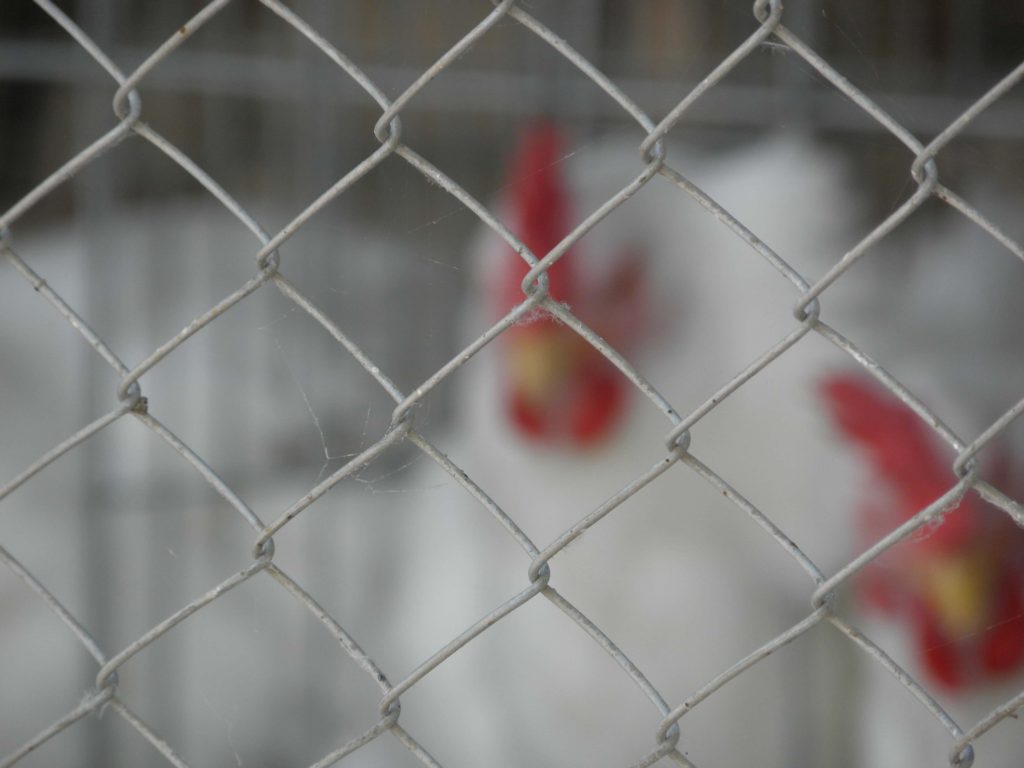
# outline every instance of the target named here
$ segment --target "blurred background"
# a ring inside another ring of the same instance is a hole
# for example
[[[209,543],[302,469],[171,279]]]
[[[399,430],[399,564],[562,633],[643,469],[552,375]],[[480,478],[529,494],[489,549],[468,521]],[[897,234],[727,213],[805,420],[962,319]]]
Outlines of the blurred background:
[[[0,542],[63,601],[110,653],[249,561],[252,532],[178,456],[136,424],[123,420],[62,459],[0,505]],[[267,286],[203,331],[142,379],[155,412],[268,520],[384,432],[394,405],[369,375],[316,323]],[[231,3],[142,82],[144,118],[221,184],[272,233],[378,146],[371,130],[381,111],[368,95],[296,32],[258,3]],[[145,141],[132,137],[52,192],[11,228],[14,248],[131,365],[254,274],[255,238],[189,176]],[[281,591],[249,582],[227,598],[220,615],[198,615],[147,650],[121,674],[124,698],[176,748],[205,765],[268,766],[307,764],[372,723],[372,705],[357,719],[310,682],[331,673],[370,703],[380,697],[369,679],[341,656],[319,625]],[[414,388],[471,337],[459,309],[468,285],[467,253],[478,222],[473,213],[393,156],[327,207],[282,248],[282,272],[334,319],[405,392]],[[909,3],[821,1],[787,5],[785,24],[925,143],[1024,57],[1024,5],[1003,0],[949,0]],[[403,140],[486,203],[500,196],[508,154],[523,126],[540,115],[556,118],[580,141],[632,129],[619,107],[538,38],[509,19],[500,23],[402,111]],[[850,199],[874,222],[892,210],[910,191],[910,152],[794,55],[767,42],[693,107],[671,137],[708,153],[725,153],[775,131],[811,134],[851,159],[860,171]],[[114,125],[112,80],[45,12],[27,0],[0,3],[0,210],[6,210],[60,165]],[[533,0],[525,5],[658,119],[755,29],[749,3],[708,0]],[[0,262],[0,482],[7,480],[69,434],[114,407],[115,374],[7,263]],[[415,453],[400,448],[346,482],[364,511],[337,525],[329,495],[306,513],[310,524],[281,532],[277,546],[286,567],[336,615],[371,616],[384,609],[373,596],[400,572],[385,522]],[[66,629],[8,570],[0,573],[0,757],[72,707],[95,675],[95,666]],[[398,0],[296,1],[290,5],[393,98],[488,12],[487,2],[437,0],[429,5]],[[985,189],[985,200],[1020,200],[1024,194],[1024,98],[1019,87],[978,117],[942,154],[943,180],[956,190]],[[198,2],[65,1],[58,6],[128,72],[201,8]],[[163,760],[118,717],[89,718],[18,765],[157,765]],[[951,214],[933,201],[896,233],[891,269],[900,270],[900,247]],[[417,419],[423,428],[443,430],[453,409],[451,387],[440,387]],[[985,211],[1019,238],[1019,205]],[[377,740],[385,765],[416,764],[400,747]]]

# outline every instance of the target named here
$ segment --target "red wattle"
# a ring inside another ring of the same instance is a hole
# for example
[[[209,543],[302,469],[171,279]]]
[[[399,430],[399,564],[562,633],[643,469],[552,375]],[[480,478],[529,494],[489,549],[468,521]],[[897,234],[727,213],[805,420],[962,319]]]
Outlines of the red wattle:
[[[933,681],[950,690],[962,689],[968,681],[965,672],[963,662],[958,644],[954,642],[941,630],[933,613],[926,610],[919,610],[914,618],[916,624],[917,644],[921,661]]]
[[[584,381],[578,384],[572,404],[569,425],[569,434],[576,443],[585,446],[599,442],[607,436],[620,419],[626,402],[625,383],[617,370],[605,372],[583,372]]]
[[[984,670],[992,677],[1004,677],[1024,666],[1024,597],[1021,584],[1011,577],[1020,575],[1010,573],[1001,583],[996,607],[992,617],[993,625],[985,630],[981,650],[981,657]]]
[[[540,438],[545,436],[549,430],[549,426],[546,422],[540,410],[528,404],[523,396],[518,393],[510,393],[506,399],[506,403],[509,418],[513,425],[530,438]]]

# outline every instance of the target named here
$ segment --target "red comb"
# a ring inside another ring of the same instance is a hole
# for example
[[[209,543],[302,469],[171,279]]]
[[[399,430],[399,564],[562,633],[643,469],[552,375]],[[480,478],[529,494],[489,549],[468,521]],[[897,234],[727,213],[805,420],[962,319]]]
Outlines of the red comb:
[[[893,492],[898,504],[885,528],[894,528],[936,500],[953,486],[957,479],[951,468],[952,456],[945,457],[940,453],[935,435],[911,409],[892,395],[860,378],[848,375],[838,375],[827,378],[820,387],[834,423],[843,434],[866,452],[873,469]],[[977,516],[972,514],[973,500],[969,497],[946,516],[943,522],[922,544],[944,548],[958,546],[977,526]]]
[[[563,156],[563,140],[560,132],[552,122],[541,122],[529,127],[524,133],[509,172],[510,199],[512,211],[512,230],[537,258],[542,258],[568,234],[572,222],[568,190],[561,163]],[[518,254],[511,253],[502,289],[503,304],[506,310],[524,299],[520,283],[530,269]],[[571,301],[570,288],[572,283],[566,254],[548,270],[550,295],[561,301]]]

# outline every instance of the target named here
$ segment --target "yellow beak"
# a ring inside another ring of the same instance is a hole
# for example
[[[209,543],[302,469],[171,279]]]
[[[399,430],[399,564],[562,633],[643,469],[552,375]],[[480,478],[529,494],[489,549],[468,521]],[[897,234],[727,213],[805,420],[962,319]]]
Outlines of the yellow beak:
[[[540,405],[549,402],[561,388],[579,354],[579,340],[575,333],[565,327],[552,327],[510,336],[507,350],[508,360],[508,370],[513,388],[531,405]]]
[[[928,602],[937,613],[941,625],[948,634],[955,637],[966,636],[980,631],[985,628],[989,607],[989,598],[993,585],[993,569],[984,551],[972,551],[954,556],[936,558],[927,562],[923,576]]]

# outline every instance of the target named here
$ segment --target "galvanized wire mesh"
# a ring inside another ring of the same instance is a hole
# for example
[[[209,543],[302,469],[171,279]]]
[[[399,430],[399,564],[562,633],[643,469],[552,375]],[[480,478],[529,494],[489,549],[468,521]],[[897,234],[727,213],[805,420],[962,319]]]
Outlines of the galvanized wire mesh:
[[[1024,63],[1015,68],[929,141],[920,140],[787,28],[782,2],[763,0],[754,3],[751,35],[660,120],[645,113],[630,95],[514,0],[503,0],[482,11],[480,21],[396,97],[390,98],[322,32],[277,0],[261,0],[263,7],[293,29],[377,103],[381,112],[373,132],[379,145],[277,232],[270,232],[202,167],[144,121],[145,109],[138,87],[230,2],[216,0],[185,21],[133,71],[125,73],[68,15],[48,0],[36,2],[114,81],[113,126],[0,215],[1,252],[31,288],[47,301],[118,376],[114,407],[51,448],[0,488],[0,501],[45,472],[53,463],[120,420],[134,418],[175,451],[253,530],[251,563],[188,602],[121,649],[106,649],[56,595],[62,592],[0,546],[0,559],[48,606],[97,663],[95,679],[78,704],[0,760],[0,766],[13,765],[55,736],[110,708],[173,765],[186,765],[175,749],[138,715],[119,688],[118,669],[201,609],[213,610],[226,593],[264,571],[326,630],[381,690],[375,725],[317,760],[317,767],[336,763],[380,737],[395,738],[424,765],[439,765],[401,721],[400,698],[468,644],[539,595],[552,602],[614,658],[662,714],[653,725],[650,752],[636,756],[635,766],[653,765],[663,759],[691,766],[680,741],[679,720],[732,680],[817,625],[828,624],[899,680],[950,734],[950,764],[965,767],[973,762],[973,744],[1024,705],[1024,690],[975,723],[955,723],[931,693],[834,607],[831,598],[868,564],[952,508],[972,489],[1024,526],[1024,508],[980,474],[975,456],[1007,429],[1024,408],[1023,399],[975,436],[959,436],[868,354],[820,319],[820,302],[852,266],[931,198],[943,201],[1023,261],[1024,248],[939,179],[938,160],[945,147],[1024,77]],[[811,333],[825,338],[916,412],[957,453],[952,468],[959,480],[940,498],[832,574],[826,574],[765,515],[700,460],[700,441],[691,442],[690,428]],[[807,574],[807,616],[714,678],[681,703],[671,702],[604,631],[553,587],[550,563],[558,554],[634,494],[666,472],[694,470],[721,491],[790,553]],[[402,679],[392,679],[355,640],[360,627],[345,628],[304,587],[275,561],[274,537],[287,527],[300,525],[303,512],[336,485],[400,445],[414,445],[493,515],[531,559],[527,583],[519,594],[461,632]],[[540,309],[557,317],[610,360],[665,417],[664,457],[549,543],[534,543],[488,493],[416,428],[416,408],[479,352],[525,316]],[[911,152],[910,172],[917,189],[822,275],[803,275],[671,165],[662,140],[726,75],[764,43],[778,44],[802,59]],[[594,226],[659,174],[694,199],[794,286],[793,328],[695,410],[683,415],[613,348],[548,293],[547,270]],[[263,521],[211,465],[158,419],[159,403],[149,403],[139,380],[157,366],[174,365],[172,353],[236,306],[270,285],[326,330],[395,403],[388,428],[370,446],[309,489],[272,519]],[[349,192],[375,168],[392,156],[401,159],[471,212],[531,265],[522,285],[524,299],[499,321],[410,391],[402,391],[323,309],[286,277],[287,263],[277,250],[336,198]],[[586,218],[548,254],[532,253],[490,208],[404,141],[401,115],[420,93],[500,22],[515,22],[547,44],[607,96],[606,108],[626,115],[648,135],[637,148],[637,176]],[[132,136],[145,140],[195,180],[254,235],[254,275],[138,361],[128,364],[16,249],[14,236],[23,217],[49,194]]]

